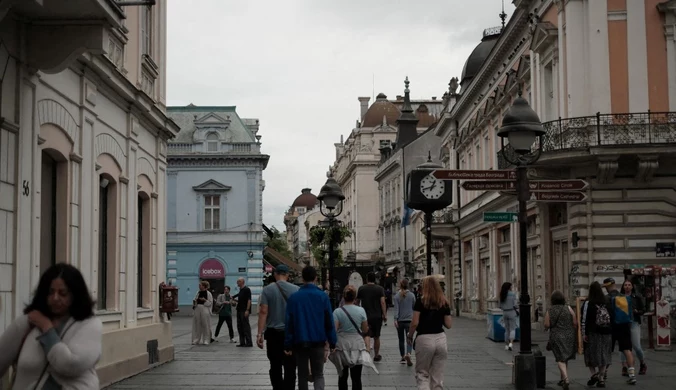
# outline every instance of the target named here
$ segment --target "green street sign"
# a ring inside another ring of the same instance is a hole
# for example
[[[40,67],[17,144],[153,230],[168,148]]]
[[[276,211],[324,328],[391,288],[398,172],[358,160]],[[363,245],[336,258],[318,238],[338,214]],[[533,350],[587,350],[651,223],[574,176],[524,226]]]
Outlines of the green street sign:
[[[483,212],[483,222],[518,222],[518,213],[510,212]]]

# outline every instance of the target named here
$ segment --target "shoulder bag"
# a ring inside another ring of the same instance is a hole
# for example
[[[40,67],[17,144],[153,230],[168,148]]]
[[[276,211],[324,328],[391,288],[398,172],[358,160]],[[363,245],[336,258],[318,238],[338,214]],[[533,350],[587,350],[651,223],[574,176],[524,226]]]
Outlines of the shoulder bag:
[[[16,357],[13,362],[11,366],[12,369],[12,373],[10,377],[8,389],[13,389],[13,386],[16,380],[17,372],[18,361],[26,339],[33,329],[34,327],[29,324],[29,328],[24,334],[21,340],[20,347]]]
[[[358,326],[344,306],[340,308],[342,309],[342,311],[346,314],[348,318],[351,323],[355,328],[360,336],[363,337],[363,335],[361,331],[359,326]]]
[[[285,302],[287,301],[287,297],[283,290],[277,281],[275,284],[279,290]]]

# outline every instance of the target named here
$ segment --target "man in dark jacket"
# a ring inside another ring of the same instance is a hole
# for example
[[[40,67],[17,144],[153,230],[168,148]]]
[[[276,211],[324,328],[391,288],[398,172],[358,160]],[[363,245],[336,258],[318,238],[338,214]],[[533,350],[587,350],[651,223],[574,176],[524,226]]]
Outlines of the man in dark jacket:
[[[298,369],[298,390],[308,390],[308,378],[310,365],[314,378],[314,390],[324,390],[324,380],[323,373],[325,344],[328,342],[331,352],[335,349],[337,338],[331,304],[328,296],[315,284],[317,273],[314,267],[308,266],[303,269],[302,274],[304,285],[295,293],[288,298],[286,312],[286,322],[284,349],[287,355],[295,355]]]

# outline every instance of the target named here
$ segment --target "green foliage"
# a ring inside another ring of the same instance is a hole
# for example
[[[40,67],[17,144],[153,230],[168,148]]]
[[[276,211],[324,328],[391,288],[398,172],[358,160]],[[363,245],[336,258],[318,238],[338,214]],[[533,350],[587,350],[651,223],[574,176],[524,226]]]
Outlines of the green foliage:
[[[265,234],[264,241],[266,246],[270,247],[289,259],[293,259],[293,254],[288,245],[285,235],[281,232],[274,226],[269,229],[274,233],[272,238]]]
[[[314,258],[321,267],[328,266],[328,258],[324,258],[330,247],[331,236],[333,236],[335,260],[335,266],[339,266],[343,264],[343,254],[340,245],[343,244],[353,233],[346,227],[341,225],[329,228],[325,228],[318,226],[311,227],[309,231],[310,236],[308,242],[312,254]]]

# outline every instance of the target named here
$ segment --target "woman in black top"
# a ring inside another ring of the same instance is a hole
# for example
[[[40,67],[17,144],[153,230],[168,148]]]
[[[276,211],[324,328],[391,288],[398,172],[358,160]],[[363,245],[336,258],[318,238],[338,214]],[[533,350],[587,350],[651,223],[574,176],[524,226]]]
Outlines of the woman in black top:
[[[421,296],[414,305],[413,317],[408,334],[408,342],[414,345],[416,356],[416,379],[419,389],[429,389],[434,390],[443,389],[443,379],[445,363],[448,355],[447,340],[444,328],[450,329],[452,325],[450,307],[445,297],[442,289],[437,279],[433,276],[428,276],[423,279]],[[413,342],[413,335],[417,331],[415,342]]]
[[[593,282],[590,286],[588,296],[582,308],[583,312],[582,330],[584,341],[584,356],[585,364],[589,369],[592,375],[587,384],[590,386],[605,387],[606,368],[611,362],[612,346],[611,309],[608,301],[604,295],[599,282]]]

